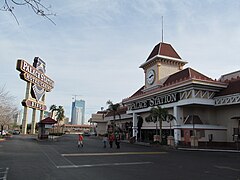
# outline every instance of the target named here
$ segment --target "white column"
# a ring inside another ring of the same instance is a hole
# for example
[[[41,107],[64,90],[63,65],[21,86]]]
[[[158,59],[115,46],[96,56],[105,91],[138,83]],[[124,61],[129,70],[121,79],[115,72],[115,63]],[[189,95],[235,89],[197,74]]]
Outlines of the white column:
[[[28,107],[24,106],[23,118],[22,123],[22,134],[26,134],[27,132],[27,123],[28,111]]]
[[[181,107],[175,106],[174,107],[173,112],[174,112],[173,116],[174,115],[176,119],[177,120],[173,122],[174,126],[174,136],[175,144],[177,145],[181,139],[181,130],[179,129],[177,129],[179,125],[181,125],[182,124],[180,116],[181,117],[182,117],[183,111]]]
[[[29,108],[25,106],[24,107],[24,111],[22,123],[22,134],[26,134],[27,132],[27,123],[28,119],[27,121],[28,115],[28,110]],[[27,82],[26,91],[25,98],[26,100],[30,98],[30,95],[31,83]]]
[[[137,129],[137,114],[135,113],[133,113],[133,128],[132,126],[133,133],[133,137],[134,135],[137,139],[138,130]]]
[[[40,120],[39,121],[43,120],[44,116],[44,111],[42,110],[40,110]],[[45,106],[45,93],[42,98],[42,101]]]
[[[31,130],[31,134],[35,134],[36,118],[36,109],[33,109],[32,114],[32,119]]]

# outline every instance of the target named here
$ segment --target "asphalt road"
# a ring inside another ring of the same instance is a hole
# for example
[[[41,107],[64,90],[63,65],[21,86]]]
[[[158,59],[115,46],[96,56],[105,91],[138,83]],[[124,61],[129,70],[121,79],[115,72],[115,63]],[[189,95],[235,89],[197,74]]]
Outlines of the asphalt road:
[[[37,141],[34,137],[28,136],[16,135],[4,142],[0,142],[0,179],[15,180],[63,180],[125,180],[146,180],[150,179],[177,180],[228,180],[240,180],[240,153],[212,152],[189,151],[175,150],[163,150],[158,147],[149,147],[125,143],[121,143],[121,148],[118,149],[114,146],[111,150],[108,146],[105,150],[100,139],[93,137],[85,137],[84,142],[84,148],[77,148],[77,135],[66,135],[60,138],[56,141]]]

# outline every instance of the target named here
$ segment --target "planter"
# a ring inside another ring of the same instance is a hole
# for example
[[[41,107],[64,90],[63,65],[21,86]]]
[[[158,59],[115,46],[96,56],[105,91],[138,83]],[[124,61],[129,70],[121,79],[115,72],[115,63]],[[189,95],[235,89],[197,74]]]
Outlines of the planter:
[[[174,146],[174,137],[172,136],[168,136],[167,139],[167,145],[172,146]]]
[[[155,143],[156,142],[160,142],[160,135],[154,135],[153,139]]]
[[[191,147],[198,147],[198,138],[195,136],[191,136]]]

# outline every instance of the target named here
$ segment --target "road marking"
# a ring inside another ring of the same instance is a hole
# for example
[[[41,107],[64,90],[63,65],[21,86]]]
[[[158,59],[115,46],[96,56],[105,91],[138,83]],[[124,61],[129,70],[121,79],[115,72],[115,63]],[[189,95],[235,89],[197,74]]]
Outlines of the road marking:
[[[237,169],[225,166],[217,166],[217,165],[214,167],[221,169],[226,169],[234,171],[240,172],[240,169]]]
[[[196,148],[198,149],[188,148],[178,148],[178,150],[194,151],[200,151],[215,152],[225,152],[236,153],[240,153],[240,151],[238,150],[229,150],[225,149],[227,150],[219,149],[200,149]]]
[[[7,167],[8,168],[4,168],[4,169],[5,171],[0,171],[0,174],[3,174],[2,178],[1,176],[0,179],[3,180],[7,180],[7,176],[9,168]],[[0,168],[0,170],[2,170],[3,168]]]
[[[83,153],[67,154],[60,154],[65,157],[80,156],[107,156],[122,155],[154,155],[161,154],[165,154],[168,152],[119,152],[115,153]]]
[[[97,164],[93,164],[77,165],[68,165],[62,166],[58,166],[56,167],[60,169],[69,168],[85,168],[96,167],[111,166],[116,166],[131,165],[141,165],[148,164],[152,164],[152,162],[131,162],[127,163],[113,163]]]
[[[53,165],[53,166],[58,167],[57,164],[58,162],[59,164],[62,160],[66,162],[68,162],[66,163],[71,165],[69,166],[74,166],[74,164],[66,158],[62,156],[60,156],[62,155],[53,148],[51,148],[49,149],[53,151],[48,151],[48,153],[43,150],[45,149],[41,149],[41,151]],[[50,153],[54,153],[54,157],[53,154]],[[58,159],[58,157],[60,158],[62,159]],[[55,160],[54,158],[55,156]]]

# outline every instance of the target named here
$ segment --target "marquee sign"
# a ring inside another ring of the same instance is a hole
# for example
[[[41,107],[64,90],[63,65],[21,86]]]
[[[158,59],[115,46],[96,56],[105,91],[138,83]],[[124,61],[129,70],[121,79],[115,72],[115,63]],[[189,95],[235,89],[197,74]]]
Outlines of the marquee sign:
[[[128,106],[128,110],[134,110],[141,109],[145,108],[152,107],[165,104],[176,102],[180,99],[178,93],[173,93],[169,94],[160,96],[155,96],[148,99],[145,99],[140,101],[136,101],[132,103],[129,105]]]
[[[54,81],[45,75],[46,70],[46,66],[45,62],[38,57],[36,57],[35,56],[33,65],[32,65],[21,59],[17,60],[17,64],[16,69],[21,72],[20,74],[20,78],[32,84],[31,89],[31,94],[32,98],[28,99],[24,99],[22,102],[22,105],[28,107],[39,110],[46,110],[46,105],[45,107],[44,102],[39,101],[45,93],[46,92],[50,92],[54,87]]]
[[[44,89],[44,90],[48,92],[52,90],[54,87],[54,81],[49,78],[44,74],[45,72],[45,63],[38,57],[34,59],[34,64],[36,67],[33,66],[23,60],[18,60],[16,69],[21,72],[20,77],[20,78],[37,86]],[[40,62],[37,62],[38,61]]]
[[[24,100],[22,101],[22,105],[28,107],[39,110],[46,110],[47,109],[46,105],[45,105],[41,103],[39,103],[33,100],[27,99],[28,100]]]

